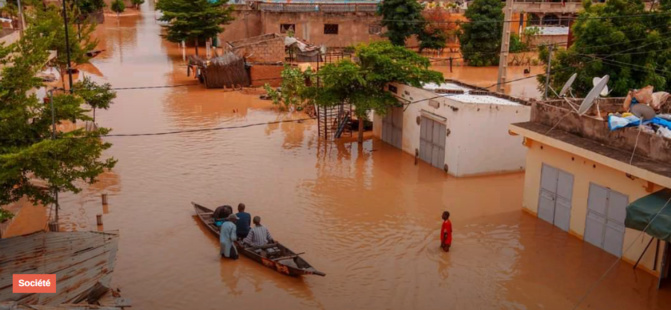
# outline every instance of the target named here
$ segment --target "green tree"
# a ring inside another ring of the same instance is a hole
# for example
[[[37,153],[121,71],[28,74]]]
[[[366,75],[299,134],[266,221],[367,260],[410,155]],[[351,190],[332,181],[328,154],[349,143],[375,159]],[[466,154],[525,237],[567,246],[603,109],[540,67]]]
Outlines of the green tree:
[[[119,14],[125,11],[125,3],[122,1],[124,0],[115,0],[111,3],[111,7],[110,5],[111,10],[117,13],[117,16],[119,16]]]
[[[47,50],[54,50],[58,53],[55,62],[62,79],[63,87],[65,87],[65,76],[67,73],[67,47],[70,46],[70,52],[71,66],[88,62],[89,58],[86,53],[91,50],[96,49],[97,41],[93,39],[91,35],[95,29],[95,24],[83,22],[81,25],[78,36],[74,22],[75,18],[73,11],[68,11],[68,26],[69,40],[65,41],[65,27],[61,13],[63,11],[56,6],[50,5],[46,7],[36,7],[33,14],[27,20],[29,27],[35,29],[43,38],[47,45]]]
[[[132,0],[132,4],[134,5],[136,9],[139,9],[141,4],[142,5],[145,1],[143,0]]]
[[[168,23],[166,38],[172,42],[188,41],[193,40],[196,48],[196,55],[198,55],[198,45],[202,41],[216,36],[223,31],[222,24],[228,24],[234,19],[232,16],[233,7],[226,5],[227,0],[161,0],[156,5],[156,9],[163,12],[160,20]]]
[[[574,93],[578,96],[584,96],[592,87],[592,77],[610,75],[609,87],[613,96],[625,96],[630,89],[651,85],[658,89],[668,88],[671,77],[671,42],[667,37],[671,30],[671,21],[669,17],[671,1],[661,1],[662,6],[656,11],[646,11],[641,0],[609,0],[604,4],[584,3],[584,11],[580,13],[572,28],[575,43],[567,50],[555,51],[551,71],[551,85],[556,89],[560,88],[574,72],[579,74],[573,86]],[[538,77],[539,88],[544,88],[545,74]],[[540,55],[541,60],[547,60],[547,48]]]
[[[95,115],[96,109],[107,109],[110,107],[110,103],[116,98],[116,93],[111,89],[111,85],[107,83],[100,85],[91,80],[90,77],[85,77],[82,81],[78,82],[73,85],[74,93],[83,99],[93,110],[93,121],[95,124]]]
[[[464,17],[469,18],[469,22],[462,23],[459,33],[459,38],[461,46],[461,51],[464,58],[470,66],[485,66],[498,65],[504,15],[502,9],[504,4],[499,0],[475,0],[469,5]]]
[[[371,110],[375,110],[379,115],[384,115],[390,107],[400,104],[392,94],[385,90],[385,86],[391,82],[397,82],[419,87],[424,83],[429,82],[440,83],[444,81],[442,74],[435,71],[429,70],[430,61],[416,53],[401,46],[395,46],[388,42],[374,42],[367,45],[359,45],[356,50],[357,63],[346,60],[337,63],[327,64],[317,74],[320,78],[322,87],[312,86],[312,98],[317,105],[329,107],[345,103],[349,103],[355,106],[355,113],[359,121],[359,130],[358,141],[363,143],[363,122]]]
[[[388,29],[384,34],[389,39],[392,44],[400,46],[405,46],[406,39],[413,35],[417,35],[417,37],[420,42],[420,51],[426,48],[435,49],[440,49],[444,48],[447,35],[441,28],[430,25],[425,18],[423,14],[424,6],[416,0],[386,0],[378,3],[378,14],[382,16],[381,25]]]
[[[313,74],[310,68],[303,73],[300,68],[285,65],[281,75],[282,80],[281,85],[281,91],[278,91],[272,88],[269,84],[265,84],[264,88],[275,105],[283,104],[285,109],[287,109],[292,106],[301,107],[307,98],[306,93],[308,86],[306,85],[306,81],[311,80]]]
[[[0,163],[0,205],[8,204],[26,196],[35,203],[39,202],[45,204],[55,202],[55,192],[79,192],[81,184],[94,182],[96,177],[106,169],[110,169],[117,163],[112,157],[101,161],[102,152],[112,146],[99,138],[108,133],[110,129],[102,128],[89,131],[79,129],[67,132],[52,132],[52,110],[50,105],[40,102],[35,94],[28,94],[31,89],[43,86],[42,81],[34,76],[43,69],[47,59],[51,38],[45,38],[39,29],[30,27],[26,30],[25,34],[18,42],[7,47],[0,48],[0,63],[5,65],[0,73]],[[54,95],[53,102],[55,119],[72,122],[92,120],[86,114],[87,110],[81,108],[83,101],[80,97],[66,93]],[[49,190],[45,191],[32,180],[38,180],[45,184]],[[8,212],[0,212],[0,217],[9,217]]]
[[[104,0],[70,0],[70,5],[71,9],[77,9],[81,15],[83,15],[84,19],[89,15],[98,12],[103,9],[106,5]]]
[[[424,27],[425,21],[422,13],[423,9],[422,4],[415,0],[388,0],[378,3],[378,14],[382,15],[382,26],[386,27],[387,31],[384,35],[389,38],[390,42],[395,45],[404,46],[406,39],[412,35],[420,32]]]

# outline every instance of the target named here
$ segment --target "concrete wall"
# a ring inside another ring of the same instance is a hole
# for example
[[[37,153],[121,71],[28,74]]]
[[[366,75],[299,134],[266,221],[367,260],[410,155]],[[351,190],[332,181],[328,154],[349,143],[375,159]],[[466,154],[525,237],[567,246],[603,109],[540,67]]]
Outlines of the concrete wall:
[[[522,138],[508,135],[508,127],[511,123],[528,121],[530,117],[530,107],[521,105],[504,105],[464,103],[444,97],[435,99],[441,105],[437,108],[430,106],[428,100],[410,104],[403,113],[402,150],[408,153],[414,155],[420,144],[420,127],[416,120],[423,110],[446,118],[446,128],[451,132],[446,136],[445,159],[449,174],[459,177],[508,172],[524,170],[526,152],[526,148],[522,146]],[[410,101],[415,101],[438,96],[434,92],[404,85],[396,85],[398,90],[396,95]],[[373,130],[375,136],[381,137],[382,116],[376,115],[372,118],[374,123]]]
[[[3,206],[3,209],[11,212],[15,215],[12,219],[0,224],[0,238],[9,238],[46,230],[47,228],[47,208],[40,204],[34,205],[25,197],[14,203]]]
[[[247,9],[235,7],[236,9],[233,13],[234,20],[229,25],[221,25],[224,27],[224,31],[219,34],[219,38],[222,43],[228,41],[236,41],[264,34],[262,30],[261,17],[260,13],[247,8]],[[275,33],[280,31],[274,31]]]
[[[258,86],[262,86],[268,84],[273,87],[277,87],[281,85],[281,73],[284,68],[284,65],[253,65],[250,69],[251,82],[251,86],[257,87]]]
[[[586,223],[587,209],[587,201],[589,194],[589,186],[590,182],[606,187],[628,196],[630,202],[650,194],[645,188],[647,181],[640,179],[632,180],[626,177],[625,173],[599,164],[583,157],[554,148],[536,141],[532,141],[528,153],[526,162],[525,187],[523,198],[523,208],[534,214],[538,214],[538,207],[541,173],[541,168],[543,163],[547,164],[573,174],[574,180],[571,215],[569,233],[583,240]],[[638,231],[626,228],[623,246],[623,252],[633,242],[633,247],[623,254],[623,260],[633,263],[638,259],[651,237]],[[654,252],[654,242],[641,261],[641,265],[653,274]],[[661,263],[661,247],[658,262]],[[661,187],[656,187],[654,191],[661,189]]]
[[[369,34],[369,26],[379,21],[380,17],[370,13],[332,13],[316,12],[312,13],[308,12],[262,12],[261,16],[263,29],[262,33],[273,33],[280,32],[280,24],[295,24],[295,36],[316,45],[325,45],[328,47],[344,47],[383,39],[378,34]],[[339,24],[338,34],[324,34],[324,24]]]

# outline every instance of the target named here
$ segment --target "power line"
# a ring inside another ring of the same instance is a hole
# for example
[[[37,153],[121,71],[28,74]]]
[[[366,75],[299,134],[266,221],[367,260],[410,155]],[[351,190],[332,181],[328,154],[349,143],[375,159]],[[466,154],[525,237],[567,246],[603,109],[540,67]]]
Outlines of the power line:
[[[208,128],[190,129],[151,133],[125,134],[115,134],[103,135],[100,137],[130,137],[151,136],[174,135],[174,134],[189,133],[200,132],[215,131],[237,129],[245,128],[268,125],[284,123],[299,123],[303,122],[307,120],[311,120],[313,118],[302,118],[298,119],[284,120],[270,122],[256,123],[242,125],[236,126],[229,126]]]

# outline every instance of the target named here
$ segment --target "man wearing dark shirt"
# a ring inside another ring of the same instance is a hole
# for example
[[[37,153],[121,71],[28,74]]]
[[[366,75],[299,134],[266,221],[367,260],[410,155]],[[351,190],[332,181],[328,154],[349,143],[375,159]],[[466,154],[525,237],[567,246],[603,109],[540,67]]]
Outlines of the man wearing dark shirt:
[[[240,219],[236,223],[238,240],[244,239],[248,234],[250,229],[251,223],[251,215],[245,211],[245,204],[241,202],[238,206],[238,210],[239,212],[235,215]]]

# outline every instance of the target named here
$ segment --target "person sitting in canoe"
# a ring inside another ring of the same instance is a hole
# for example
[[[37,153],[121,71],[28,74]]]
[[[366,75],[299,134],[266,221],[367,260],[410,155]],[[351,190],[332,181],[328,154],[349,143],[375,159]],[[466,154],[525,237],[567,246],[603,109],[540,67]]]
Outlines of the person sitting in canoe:
[[[235,247],[234,243],[237,239],[236,228],[236,224],[238,217],[234,214],[230,214],[222,224],[220,230],[220,243],[221,247],[220,254],[224,257],[232,259],[238,259],[238,253]]]
[[[247,236],[243,241],[243,243],[256,247],[261,247],[266,245],[270,243],[274,243],[273,239],[266,227],[261,225],[261,218],[258,216],[254,216],[253,221],[255,227],[251,228]]]
[[[213,213],[212,218],[214,219],[216,227],[221,227],[221,226],[228,216],[233,213],[233,210],[231,206],[227,205],[222,205],[224,206],[217,207]]]
[[[237,236],[239,240],[243,240],[248,234],[250,229],[251,223],[251,215],[245,211],[245,207],[246,207],[244,203],[240,203],[238,206],[238,210],[239,212],[235,214],[239,219],[236,224],[237,228]]]

